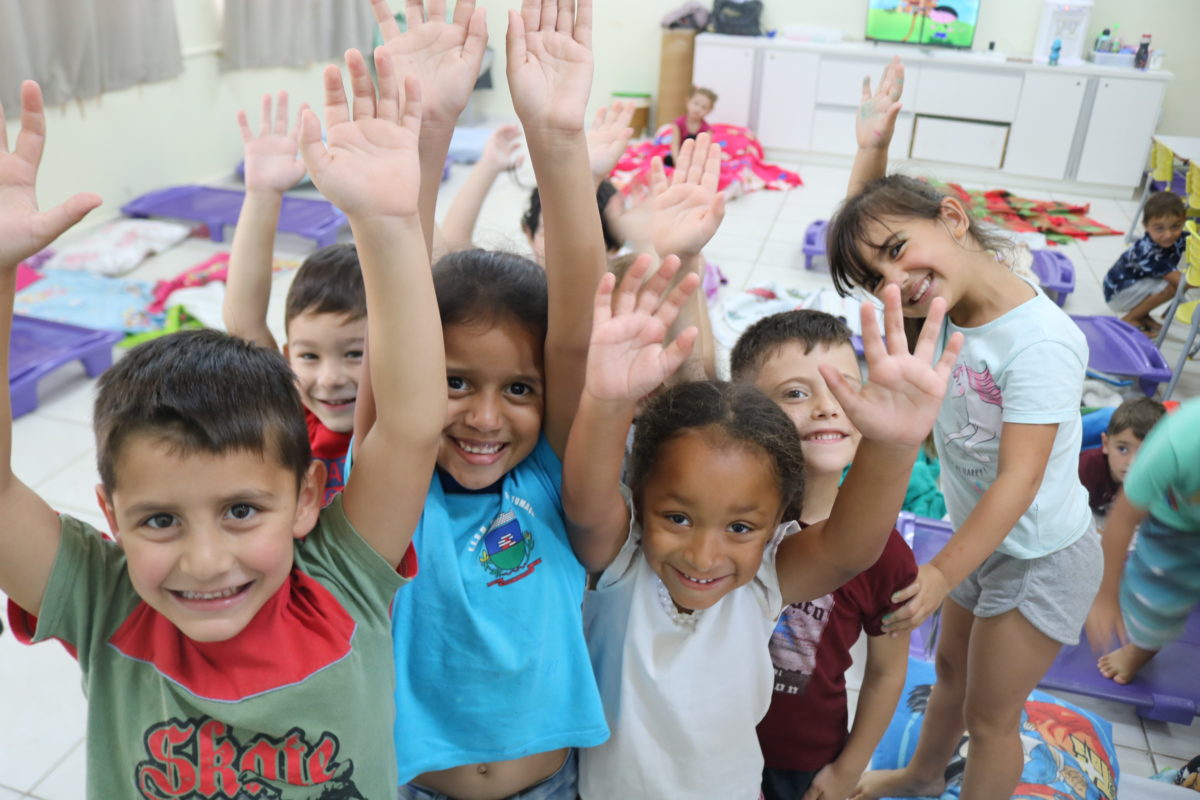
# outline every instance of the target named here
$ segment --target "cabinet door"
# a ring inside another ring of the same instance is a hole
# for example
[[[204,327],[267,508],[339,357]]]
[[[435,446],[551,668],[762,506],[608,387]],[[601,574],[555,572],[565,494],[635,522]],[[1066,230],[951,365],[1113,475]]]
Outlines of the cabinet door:
[[[1165,83],[1155,80],[1099,78],[1093,108],[1088,121],[1088,127],[1076,177],[1078,181],[1133,187],[1139,183],[1154,131],[1160,115]]]
[[[720,123],[752,127],[754,121],[751,116],[754,93],[754,80],[756,47],[707,41],[703,36],[697,39],[693,69],[693,84],[711,89],[718,95],[718,101],[707,119],[709,123]],[[673,120],[660,120],[664,124]]]
[[[1054,179],[1064,179],[1087,85],[1087,78],[1079,75],[1059,75],[1028,71],[1025,76],[1015,120],[1012,125],[1003,169],[1007,172]]]
[[[783,50],[766,50],[764,54],[759,92],[760,106],[758,110],[757,134],[763,146],[793,149],[808,150],[810,145],[816,94],[819,59],[818,54]]]
[[[811,145],[809,149],[815,152],[854,156],[857,151],[855,128],[857,110],[842,108],[818,107],[814,112]],[[902,111],[898,118],[889,150],[889,160],[908,159],[914,125],[914,115]]]

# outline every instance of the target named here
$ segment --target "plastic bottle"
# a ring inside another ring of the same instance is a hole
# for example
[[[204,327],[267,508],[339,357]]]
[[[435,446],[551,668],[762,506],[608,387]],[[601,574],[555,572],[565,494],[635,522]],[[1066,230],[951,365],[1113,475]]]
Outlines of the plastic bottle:
[[[1111,30],[1109,28],[1105,28],[1097,38],[1094,45],[1093,50],[1100,52],[1108,52],[1110,45]]]
[[[1143,34],[1134,58],[1134,67],[1141,70],[1146,70],[1149,62],[1151,37],[1151,34]]]
[[[1048,63],[1053,66],[1058,64],[1060,56],[1062,44],[1061,39],[1055,38],[1053,41],[1050,49]]]
[[[1119,38],[1118,31],[1119,25],[1114,24],[1109,44],[1110,44],[1109,51],[1113,53],[1119,53],[1121,49],[1120,36]]]

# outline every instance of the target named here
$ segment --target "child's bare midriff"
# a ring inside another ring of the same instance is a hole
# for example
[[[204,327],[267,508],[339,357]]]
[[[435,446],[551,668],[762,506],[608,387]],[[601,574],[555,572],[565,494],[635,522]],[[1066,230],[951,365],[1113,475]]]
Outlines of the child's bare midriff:
[[[427,772],[414,779],[413,783],[460,800],[501,800],[524,790],[549,777],[561,768],[567,757],[569,749],[559,749],[508,761],[464,765],[444,770]]]

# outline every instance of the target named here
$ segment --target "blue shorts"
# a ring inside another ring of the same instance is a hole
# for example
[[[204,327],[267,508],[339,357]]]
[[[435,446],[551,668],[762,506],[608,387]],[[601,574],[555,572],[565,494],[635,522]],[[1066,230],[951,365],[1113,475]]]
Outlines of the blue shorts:
[[[556,772],[539,782],[512,796],[506,800],[574,800],[577,796],[578,774],[577,751],[572,748],[564,762]],[[399,800],[455,800],[447,795],[425,788],[413,783],[399,788],[398,796]]]
[[[1146,650],[1157,651],[1181,634],[1192,610],[1200,600],[1200,532],[1186,532],[1168,526],[1148,515],[1139,528],[1136,542],[1125,566],[1120,589],[1120,607],[1129,640],[1138,647]]]

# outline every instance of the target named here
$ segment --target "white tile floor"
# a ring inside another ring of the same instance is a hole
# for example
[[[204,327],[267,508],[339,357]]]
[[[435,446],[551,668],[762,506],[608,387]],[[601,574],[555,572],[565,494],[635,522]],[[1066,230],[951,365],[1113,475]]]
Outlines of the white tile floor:
[[[86,703],[80,691],[77,665],[58,645],[50,643],[31,648],[20,646],[6,633],[0,641],[0,800],[23,797],[51,800],[76,800],[84,795]],[[730,278],[726,293],[765,280],[812,287],[828,284],[827,275],[804,271],[799,244],[809,221],[829,217],[847,185],[848,169],[795,163],[806,185],[787,193],[755,193],[729,202],[726,220],[707,253]],[[72,366],[42,382],[39,408],[14,424],[14,465],[17,476],[40,492],[54,506],[102,527],[103,521],[94,504],[95,467],[90,418],[94,381]],[[1200,727],[1143,723],[1128,707],[1071,696],[1070,700],[1094,709],[1114,723],[1122,768],[1127,774],[1145,776],[1200,754]],[[1069,313],[1107,314],[1100,289],[1101,278],[1124,245],[1117,236],[1066,246],[1065,251],[1076,265],[1077,289],[1065,306]],[[526,250],[517,224],[528,192],[503,175],[484,207],[476,239],[483,246]],[[141,266],[131,277],[154,280],[174,275],[224,247],[195,238]],[[1134,201],[1097,200],[1093,204],[1093,216],[1115,228],[1125,229],[1136,206]],[[1200,395],[1200,364],[1189,364],[1176,399]],[[1172,366],[1181,346],[1182,333],[1176,325],[1167,341],[1165,355]],[[458,167],[445,188],[448,196],[460,186],[467,168]],[[282,240],[279,250],[289,255],[303,255],[303,243]],[[1058,193],[1052,184],[1041,196],[1065,200],[1090,200]],[[271,318],[278,332],[282,304],[277,302]],[[862,675],[856,668],[851,677],[851,688],[857,691]],[[287,285],[284,277],[273,294],[280,300]],[[520,177],[527,187],[533,178],[527,166]]]

